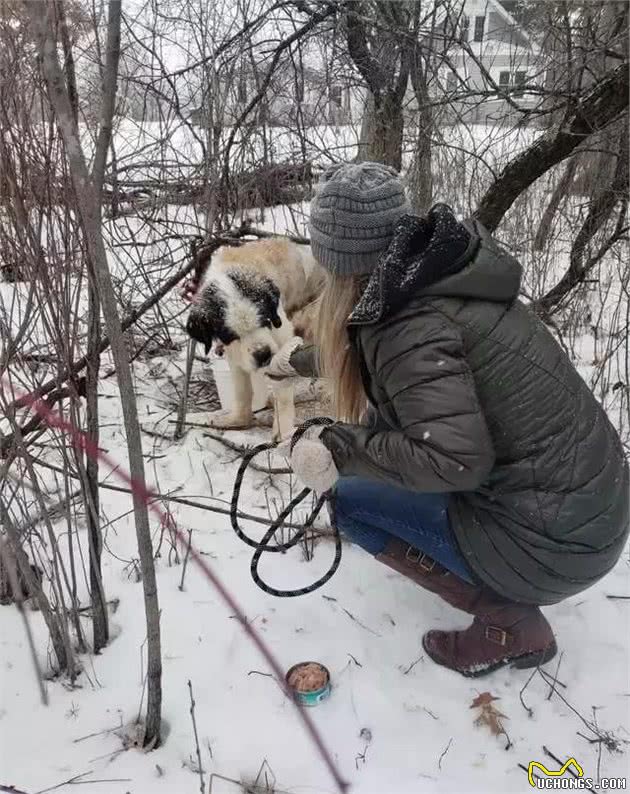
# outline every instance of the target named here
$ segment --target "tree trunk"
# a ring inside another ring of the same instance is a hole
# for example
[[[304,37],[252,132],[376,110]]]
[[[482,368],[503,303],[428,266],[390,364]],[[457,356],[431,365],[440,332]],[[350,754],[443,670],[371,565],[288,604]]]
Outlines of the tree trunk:
[[[99,464],[97,459],[86,456],[85,465],[85,482],[89,555],[90,591],[92,613],[93,647],[94,653],[98,653],[109,642],[109,632],[107,602],[102,581],[101,557],[102,551],[102,537],[100,524],[99,475]],[[96,275],[92,267],[88,266],[89,278],[88,334],[87,353],[88,361],[86,379],[87,417],[87,434],[94,444],[98,447],[99,431],[98,382],[100,365],[100,356],[99,349],[101,337],[100,305]]]
[[[365,103],[364,116],[362,120],[361,137],[358,149],[357,162],[372,161],[389,165],[400,171],[402,164],[402,151],[404,120],[401,101],[392,91],[377,97],[369,93]]]
[[[569,160],[563,173],[559,181],[543,214],[534,242],[534,251],[540,251],[545,248],[551,229],[552,223],[561,204],[568,194],[575,175],[578,163],[578,155],[576,154]]]
[[[101,559],[102,545],[98,483],[99,479],[99,461],[86,456],[80,482],[83,490],[83,500],[86,510],[88,536],[90,592],[93,633],[93,652],[97,653],[108,644],[109,631],[106,599],[102,582]],[[94,266],[87,260],[87,274],[89,289],[86,393],[87,409],[87,434],[97,448],[99,442],[98,380],[100,364],[99,346],[101,339],[100,306]],[[68,31],[64,4],[63,0],[56,0],[56,13],[59,21],[64,58],[64,70],[69,98],[75,122],[78,126],[78,96],[72,44]],[[99,137],[96,165],[98,172],[95,177],[97,191],[101,191],[105,160],[100,149],[108,144],[106,139]],[[114,215],[116,191],[114,184],[112,209]]]
[[[9,546],[18,568],[20,578],[27,592],[35,601],[47,626],[59,668],[70,672],[74,661],[68,655],[67,648],[58,618],[54,613],[37,577],[30,564],[28,557],[21,544],[19,533],[12,520],[4,501],[0,497],[0,523],[5,531]]]
[[[44,16],[40,2],[30,0],[26,4],[30,11],[31,21],[37,36],[41,60],[41,68],[48,87],[50,99],[65,146],[77,200],[77,207],[85,234],[90,260],[94,263],[99,295],[115,364],[122,407],[131,476],[138,487],[133,496],[134,515],[142,577],[147,629],[147,709],[145,742],[153,746],[159,743],[161,715],[161,674],[160,617],[150,528],[147,507],[143,494],[146,490],[139,421],[127,346],[123,335],[101,230],[101,197],[97,181],[90,178],[66,87],[57,57],[56,44],[50,30],[49,13]],[[120,42],[121,0],[109,0],[107,67],[105,71],[103,105],[94,171],[96,177],[104,171],[104,161],[99,161],[100,140],[110,138]]]
[[[426,72],[415,53],[416,62],[411,72],[411,79],[418,107],[416,136],[413,155],[408,174],[409,195],[413,210],[420,215],[425,214],[432,204],[433,198],[432,157],[432,139],[434,120],[426,78]]]

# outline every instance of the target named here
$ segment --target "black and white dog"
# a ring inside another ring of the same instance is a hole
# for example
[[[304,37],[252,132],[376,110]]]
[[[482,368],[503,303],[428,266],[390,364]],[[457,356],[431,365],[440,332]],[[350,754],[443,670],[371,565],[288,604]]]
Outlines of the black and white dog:
[[[312,337],[313,329],[309,326],[314,316],[313,307],[322,291],[325,279],[324,272],[313,258],[309,249],[281,237],[247,243],[239,247],[223,247],[215,253],[198,287],[187,322],[187,333],[203,345],[207,354],[214,343],[222,345],[230,367],[235,403],[231,412],[211,415],[210,422],[217,428],[243,428],[253,424],[252,398],[256,379],[263,379],[265,369],[282,346],[298,334]],[[293,385],[281,382],[272,384],[274,415],[273,440],[289,437],[293,431],[295,418]],[[300,317],[300,328],[294,327],[291,317]]]

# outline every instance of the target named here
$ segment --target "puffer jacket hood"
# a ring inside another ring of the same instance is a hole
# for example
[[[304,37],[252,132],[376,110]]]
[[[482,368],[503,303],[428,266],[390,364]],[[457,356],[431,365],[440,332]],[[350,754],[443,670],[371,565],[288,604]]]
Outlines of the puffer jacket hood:
[[[620,439],[594,395],[542,321],[517,298],[521,269],[517,262],[474,222],[459,223],[444,205],[433,208],[426,219],[408,216],[400,221],[396,237],[371,278],[350,320],[349,333],[359,355],[364,388],[375,415],[371,426],[336,423],[320,436],[330,450],[341,475],[380,480],[409,490],[449,494],[449,514],[454,535],[473,575],[496,592],[513,601],[534,604],[554,604],[593,585],[615,565],[627,542],[629,527],[629,471]]]
[[[505,302],[509,302],[517,298],[523,269],[518,261],[501,248],[481,225],[471,220],[459,222],[448,205],[436,204],[424,218],[405,214],[398,222],[392,244],[373,272],[361,298],[350,317],[350,325],[366,325],[376,323],[394,314],[419,295],[437,295]]]

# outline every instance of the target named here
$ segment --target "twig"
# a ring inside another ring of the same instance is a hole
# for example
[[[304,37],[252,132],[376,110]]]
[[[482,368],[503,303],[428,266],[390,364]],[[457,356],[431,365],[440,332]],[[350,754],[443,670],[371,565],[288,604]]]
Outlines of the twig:
[[[555,674],[552,685],[546,699],[550,700],[553,695],[555,691],[558,674],[563,656],[563,652],[561,652],[558,661]]]
[[[24,592],[17,571],[17,558],[10,550],[7,542],[0,535],[0,565],[4,565],[8,575],[12,590],[15,604],[22,621],[27,639],[28,646],[40,694],[41,702],[47,706],[49,702],[48,695],[35,645],[31,626],[24,605]],[[3,508],[2,513],[5,519]]]
[[[195,714],[195,701],[193,696],[193,692],[191,680],[188,681],[188,686],[190,694],[190,711],[194,734],[200,781],[200,793],[205,794],[205,787],[202,764],[198,736]]]
[[[222,444],[228,449],[235,452],[241,457],[252,451],[249,447],[235,443],[221,435],[209,432],[204,432],[203,436],[216,441]],[[292,469],[287,467],[282,467],[274,468],[261,466],[254,461],[250,461],[249,467],[254,470],[263,473],[273,475],[285,475],[292,474]]]
[[[543,746],[543,752],[549,757],[557,763],[560,767],[564,767],[564,762],[544,745]],[[566,769],[573,778],[579,779],[581,775],[578,775],[570,766]],[[593,789],[585,785],[585,790],[595,793]]]
[[[598,746],[597,769],[597,779],[598,781],[602,779],[601,772],[602,746],[602,742],[600,742]],[[597,723],[596,711],[596,707],[592,705],[593,717],[593,721],[595,726],[598,731],[599,729]]]
[[[346,609],[342,606],[342,610],[355,622],[363,628],[372,634],[376,636],[380,637],[381,635],[363,623],[358,619],[351,613]]]
[[[186,418],[190,383],[197,341],[191,338],[188,340],[186,366],[185,372],[181,398],[179,407],[174,434],[175,441],[181,439]]]
[[[438,767],[441,771],[441,767],[442,761],[444,757],[450,748],[450,747],[452,743],[453,739],[451,736],[448,743],[443,751],[440,756],[438,762]]]
[[[264,773],[264,778],[265,792],[269,792],[269,794],[273,794],[275,790],[276,776],[265,757],[262,762],[257,775],[253,783],[252,793],[258,789],[262,789],[261,777]],[[268,776],[268,771],[271,777],[271,781]]]
[[[197,267],[197,261],[190,260],[170,278],[166,280],[158,290],[150,296],[138,307],[130,312],[121,322],[121,331],[125,332],[153,307],[180,282]],[[20,396],[9,408],[24,407],[31,400],[41,398],[48,394],[60,384],[82,371],[88,365],[88,359],[86,355],[80,358],[56,376],[50,379],[29,394]],[[223,237],[214,235],[204,242],[203,253],[209,255],[208,251],[217,249],[223,244],[234,244],[236,238],[244,235],[236,229]],[[98,350],[101,354],[110,347],[109,335],[102,337]]]
[[[519,763],[518,766],[520,768],[529,776],[529,771],[528,767],[524,766],[523,764]],[[543,780],[542,776],[535,772],[532,772],[532,777],[536,780]]]
[[[347,654],[350,658],[355,664],[356,666],[361,667],[362,667],[362,664],[358,662],[358,660],[351,654],[349,653]]]
[[[624,595],[606,594],[606,598],[612,600],[630,600],[630,595]]]
[[[288,234],[280,235],[274,232],[270,232],[247,225],[246,228],[248,234],[262,239],[271,238],[285,237],[299,245],[310,245],[311,243],[310,239],[301,235]]]
[[[79,743],[91,738],[113,732],[119,730],[123,727],[122,718],[121,719],[120,724],[114,728],[106,729],[99,731],[91,733],[73,740],[73,743]]]
[[[53,514],[64,509],[77,498],[81,496],[83,490],[77,489],[56,503],[47,505],[45,513],[40,511],[23,524],[17,525],[17,530],[20,536],[21,536],[42,521]]]
[[[414,661],[403,671],[403,675],[407,675],[423,658],[422,654],[419,658]]]
[[[86,780],[80,780],[93,774],[92,770],[78,774],[60,783],[48,788],[37,791],[35,794],[45,794],[48,792],[53,791],[66,786],[75,785],[103,783],[120,782],[131,782],[130,778],[122,779],[112,779]]]
[[[183,593],[184,587],[184,580],[191,548],[192,534],[193,530],[189,528],[188,535],[188,543],[183,563],[181,580],[179,586],[179,590]]]
[[[21,789],[16,788],[12,786],[0,784],[0,792],[5,792],[9,794],[27,794],[29,793]]]
[[[360,760],[364,765],[366,761],[366,755],[369,748],[369,744],[366,744],[363,753],[357,754],[355,757],[355,767],[358,771],[359,765]]]
[[[521,689],[519,693],[519,698],[521,703],[523,707],[527,712],[529,717],[533,717],[533,709],[526,705],[523,696],[525,691],[529,685],[533,678],[539,668],[537,667],[534,669],[524,685]]]
[[[154,493],[150,496],[152,503],[161,501],[166,503],[172,502],[223,515],[231,515],[230,509],[216,506],[204,505],[187,498]],[[32,459],[35,464],[66,475],[74,479],[79,479],[78,475],[42,460],[38,459]],[[239,512],[237,517],[261,524],[269,525],[269,517],[256,516],[248,513]],[[100,480],[98,484],[100,488],[122,493],[133,494],[132,489],[121,486],[112,485]],[[290,523],[285,523],[283,527],[291,529],[303,529],[302,525]]]
[[[217,433],[207,432],[213,426],[205,424],[192,422],[185,422],[186,425],[201,428],[207,430],[203,434],[203,436],[219,442],[228,449],[236,453],[242,457],[251,452],[251,448],[244,445],[240,445]],[[287,467],[275,468],[269,468],[261,466],[254,461],[249,464],[250,469],[263,473],[274,475],[286,475],[292,473],[292,469]],[[167,420],[172,424],[176,420]]]
[[[617,739],[611,732],[603,731],[597,725],[590,722],[564,697],[560,691],[556,691],[556,694],[571,711],[579,718],[586,728],[592,732],[596,738],[591,739],[578,732],[576,733],[592,744],[599,743],[603,743],[609,751],[619,752],[619,745],[622,743],[628,743],[623,740]],[[541,668],[539,672],[548,685],[550,676],[545,676],[544,672]]]
[[[273,675],[270,673],[266,673],[261,671],[255,670],[250,670],[247,675],[249,676],[253,674],[262,676],[267,677],[273,678]]]
[[[553,680],[551,675],[545,670],[539,667],[536,668],[543,679],[549,684],[550,681]],[[565,689],[567,689],[567,685],[558,679],[556,679],[556,685],[563,687]]]

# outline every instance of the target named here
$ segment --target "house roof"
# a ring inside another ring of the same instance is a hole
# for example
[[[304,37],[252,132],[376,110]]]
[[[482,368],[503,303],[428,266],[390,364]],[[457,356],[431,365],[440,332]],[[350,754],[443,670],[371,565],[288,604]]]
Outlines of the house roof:
[[[492,5],[499,15],[512,27],[517,28],[527,42],[529,46],[533,48],[533,41],[525,28],[522,21],[517,19],[508,8],[511,7],[516,13],[520,4],[517,0],[487,0],[488,5]]]
[[[535,44],[532,38],[525,28],[526,15],[517,12],[522,3],[517,0],[484,0],[483,5],[485,11],[495,13],[505,22],[506,26],[517,31],[521,37],[525,46],[533,50],[537,49]],[[438,25],[443,24],[446,19],[454,11],[452,6],[446,7],[442,4],[435,6],[436,11],[435,20]],[[462,0],[459,8],[461,12],[471,10],[469,0]]]

